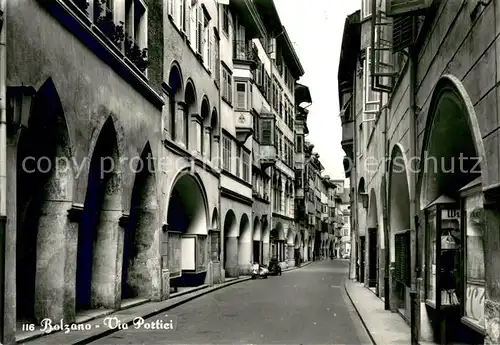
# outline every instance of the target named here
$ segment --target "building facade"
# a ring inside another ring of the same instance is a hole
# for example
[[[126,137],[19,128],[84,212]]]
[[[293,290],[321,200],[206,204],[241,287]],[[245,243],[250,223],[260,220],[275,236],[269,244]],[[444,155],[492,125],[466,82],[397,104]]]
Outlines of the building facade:
[[[77,323],[90,313],[106,313],[138,302],[167,300],[173,288],[219,283],[226,278],[248,273],[252,262],[268,263],[270,257],[278,257],[284,266],[294,265],[295,251],[303,253],[306,237],[295,224],[295,173],[293,163],[295,148],[295,88],[300,89],[301,101],[311,100],[307,87],[296,83],[304,72],[272,1],[261,1],[107,0],[27,0],[18,2],[0,1],[0,9],[3,13],[0,40],[2,114],[7,120],[0,125],[4,140],[0,144],[0,176],[0,223],[3,227],[2,275],[0,341],[7,345],[26,338],[19,325],[47,318]]]
[[[342,145],[346,153],[345,166],[346,176],[350,178],[352,201],[352,236],[351,277],[374,289],[384,299],[386,309],[399,313],[412,327],[412,341],[459,342],[494,344],[499,343],[500,296],[496,287],[498,280],[498,222],[500,209],[498,199],[498,94],[497,81],[500,76],[494,66],[498,54],[496,40],[498,28],[490,24],[499,20],[497,3],[453,1],[374,2],[363,0],[361,10],[346,18],[339,70],[339,95],[343,128]]]

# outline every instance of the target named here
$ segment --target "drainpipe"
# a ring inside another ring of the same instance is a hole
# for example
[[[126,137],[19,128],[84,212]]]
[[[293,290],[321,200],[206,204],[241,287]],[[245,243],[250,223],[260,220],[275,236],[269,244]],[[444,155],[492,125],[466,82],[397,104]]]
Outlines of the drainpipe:
[[[384,231],[385,259],[384,282],[384,310],[390,310],[390,264],[391,260],[390,249],[390,240],[389,227],[388,206],[387,187],[389,179],[389,163],[390,159],[389,155],[390,149],[390,144],[388,138],[388,114],[389,110],[387,108],[384,113],[384,152],[385,164],[384,179],[385,183],[384,185],[385,189],[382,191],[383,205],[383,223]]]
[[[409,166],[410,170],[410,193],[411,197],[410,204],[410,211],[411,219],[414,220],[414,229],[410,232],[411,244],[410,254],[411,252],[412,261],[410,264],[413,269],[411,273],[410,304],[411,344],[414,345],[418,344],[420,323],[420,301],[417,297],[419,287],[417,283],[420,278],[420,274],[418,254],[418,218],[416,202],[416,174],[413,166]],[[409,47],[409,62],[410,74],[409,89],[410,105],[409,109],[410,115],[410,126],[409,130],[410,142],[410,159],[417,156],[417,137],[416,133],[417,123],[417,109],[415,97],[416,87],[416,78],[418,58],[417,52],[413,47]],[[414,20],[414,26],[417,26]]]
[[[7,0],[0,0],[0,10],[3,11],[3,23],[0,34],[0,122],[0,318],[0,342],[4,343],[4,327],[5,283],[5,253],[6,231],[6,221],[7,217],[6,204],[7,174],[7,152],[6,95],[6,73],[7,65],[6,61],[7,55],[6,47],[7,39],[6,35],[7,17]]]
[[[352,101],[351,106],[353,117],[353,150],[352,169],[352,173],[354,184],[351,189],[354,187],[353,195],[351,195],[351,200],[353,200],[353,207],[350,208],[353,212],[353,216],[351,219],[351,245],[350,256],[351,260],[350,269],[350,278],[355,280],[358,276],[357,261],[358,254],[357,249],[357,238],[358,232],[357,228],[358,222],[358,211],[357,207],[358,203],[357,197],[358,193],[357,188],[357,125],[356,94],[357,82],[356,84],[357,71],[357,67],[355,67],[355,71],[352,83]]]

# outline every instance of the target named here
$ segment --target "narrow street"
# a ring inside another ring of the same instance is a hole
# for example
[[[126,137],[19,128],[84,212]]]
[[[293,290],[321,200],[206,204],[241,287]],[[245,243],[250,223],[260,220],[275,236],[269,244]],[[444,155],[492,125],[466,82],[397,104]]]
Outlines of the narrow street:
[[[116,332],[91,344],[201,344],[214,343],[234,344],[238,343],[263,344],[365,344],[371,343],[344,289],[343,280],[347,279],[348,261],[326,260],[311,264],[303,268],[285,273],[281,276],[271,277],[267,279],[251,280],[208,294],[146,321],[151,322],[166,320],[165,313],[177,319],[176,330],[157,330],[135,329],[132,325],[129,329]]]

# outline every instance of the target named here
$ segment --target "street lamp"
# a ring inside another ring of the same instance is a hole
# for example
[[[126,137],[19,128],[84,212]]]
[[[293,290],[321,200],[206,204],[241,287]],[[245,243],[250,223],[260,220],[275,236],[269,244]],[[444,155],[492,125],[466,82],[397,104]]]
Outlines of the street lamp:
[[[7,87],[7,122],[8,128],[15,131],[21,127],[28,127],[28,123],[30,115],[33,97],[35,95],[36,91],[32,86],[24,86]]]

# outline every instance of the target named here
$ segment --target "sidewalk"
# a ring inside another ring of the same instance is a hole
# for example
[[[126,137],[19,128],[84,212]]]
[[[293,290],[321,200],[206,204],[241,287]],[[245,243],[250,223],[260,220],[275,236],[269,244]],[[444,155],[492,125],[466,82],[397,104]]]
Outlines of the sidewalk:
[[[168,299],[160,302],[148,302],[128,308],[109,313],[85,322],[86,330],[71,330],[67,333],[60,331],[45,334],[40,331],[34,331],[29,336],[25,336],[21,339],[17,339],[19,344],[37,345],[58,344],[70,344],[74,345],[79,344],[86,344],[120,330],[121,329],[111,329],[103,326],[103,322],[106,317],[115,317],[119,320],[121,325],[131,325],[134,319],[140,317],[145,319],[154,316],[209,293],[240,282],[250,280],[251,276],[243,276],[239,278],[226,279],[226,282],[212,286],[204,285],[170,295],[172,296]],[[299,267],[292,267],[282,270],[283,273],[297,269]],[[305,267],[313,262],[302,263],[300,268]]]
[[[399,314],[384,310],[384,302],[376,296],[373,292],[366,288],[362,284],[345,278],[345,289],[372,341],[376,345],[407,345],[411,343],[410,327],[402,318]]]

